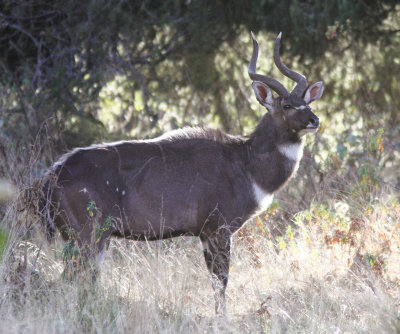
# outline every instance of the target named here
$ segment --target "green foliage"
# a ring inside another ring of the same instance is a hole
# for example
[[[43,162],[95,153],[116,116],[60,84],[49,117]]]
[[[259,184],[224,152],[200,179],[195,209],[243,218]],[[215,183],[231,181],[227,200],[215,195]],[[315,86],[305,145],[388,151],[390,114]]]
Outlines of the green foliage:
[[[70,241],[67,241],[65,244],[63,251],[63,261],[66,262],[71,261],[69,260],[77,259],[79,255],[79,249],[77,245]]]
[[[9,236],[8,232],[0,228],[0,259],[2,259],[2,257],[5,251],[8,244]]]
[[[374,256],[374,255],[367,252],[364,256],[364,258],[367,264],[371,267],[373,267],[376,262],[376,256]]]
[[[97,225],[95,229],[95,236],[96,244],[100,242],[101,238],[105,232],[109,231],[115,224],[115,218],[111,216],[107,216],[103,224],[101,225]]]
[[[88,204],[87,208],[86,208],[88,213],[90,217],[93,217],[95,213],[99,210],[96,205],[95,201],[90,201]]]

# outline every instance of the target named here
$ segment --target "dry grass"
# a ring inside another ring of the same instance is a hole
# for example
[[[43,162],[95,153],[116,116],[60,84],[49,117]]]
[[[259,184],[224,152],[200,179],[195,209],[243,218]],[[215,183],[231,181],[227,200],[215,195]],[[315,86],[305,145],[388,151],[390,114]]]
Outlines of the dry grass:
[[[74,282],[63,281],[60,277],[62,269],[62,243],[48,246],[39,236],[34,242],[22,241],[18,233],[14,233],[12,246],[1,262],[0,273],[3,281],[0,287],[0,332],[17,333],[245,333],[395,333],[400,331],[400,280],[399,261],[400,230],[399,225],[400,205],[388,197],[382,197],[360,218],[353,218],[348,208],[336,203],[322,209],[316,206],[294,217],[295,225],[280,238],[272,240],[268,233],[259,229],[259,222],[250,223],[234,237],[230,279],[227,291],[228,317],[224,318],[215,317],[213,295],[200,244],[196,238],[183,238],[149,243],[114,240],[106,256],[98,284],[91,286],[84,274]],[[349,223],[347,228],[339,229],[345,222]]]

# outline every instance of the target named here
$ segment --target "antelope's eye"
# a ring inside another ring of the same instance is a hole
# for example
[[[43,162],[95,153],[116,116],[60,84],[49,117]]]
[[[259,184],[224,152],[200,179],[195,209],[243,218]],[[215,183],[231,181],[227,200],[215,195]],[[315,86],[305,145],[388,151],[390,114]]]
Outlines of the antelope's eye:
[[[291,109],[292,106],[290,104],[286,104],[286,106],[285,104],[283,108],[286,110]]]

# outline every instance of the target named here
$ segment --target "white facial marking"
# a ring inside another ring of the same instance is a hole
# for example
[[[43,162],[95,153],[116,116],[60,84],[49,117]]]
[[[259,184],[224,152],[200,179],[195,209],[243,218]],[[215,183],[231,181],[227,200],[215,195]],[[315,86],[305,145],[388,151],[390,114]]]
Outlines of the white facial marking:
[[[295,161],[300,161],[303,155],[303,144],[301,143],[295,143],[293,144],[287,144],[279,145],[278,148],[279,152],[284,155],[290,160]]]
[[[259,187],[255,181],[252,185],[253,189],[253,194],[256,201],[258,205],[258,209],[257,212],[261,212],[267,210],[267,209],[272,202],[273,198],[273,194],[266,192],[260,187]]]
[[[119,192],[119,188],[117,186],[116,191],[117,192]]]
[[[306,106],[304,105],[297,107],[294,109],[298,110],[302,110],[306,109]]]
[[[124,196],[126,194],[125,190],[122,190],[122,195]]]
[[[108,179],[106,182],[107,186],[108,185],[110,184]]]
[[[86,187],[84,187],[84,188],[80,190],[80,192],[87,193],[88,193],[88,191]]]

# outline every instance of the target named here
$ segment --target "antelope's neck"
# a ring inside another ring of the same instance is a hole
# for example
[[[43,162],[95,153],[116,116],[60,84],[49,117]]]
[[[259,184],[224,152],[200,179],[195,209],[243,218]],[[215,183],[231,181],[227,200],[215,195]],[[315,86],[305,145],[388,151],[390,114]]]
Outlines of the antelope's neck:
[[[257,145],[251,144],[250,147],[251,154],[249,162],[250,168],[250,177],[253,184],[254,196],[256,200],[260,205],[266,202],[268,197],[282,189],[295,174],[297,170],[303,154],[303,144],[301,139],[294,140],[287,138],[283,138],[276,132],[272,131],[271,133],[265,135],[265,139],[257,138]]]

